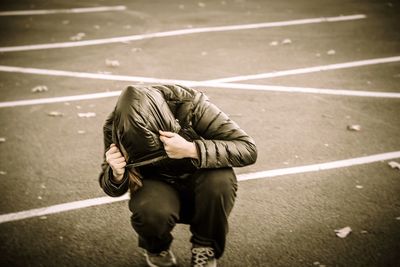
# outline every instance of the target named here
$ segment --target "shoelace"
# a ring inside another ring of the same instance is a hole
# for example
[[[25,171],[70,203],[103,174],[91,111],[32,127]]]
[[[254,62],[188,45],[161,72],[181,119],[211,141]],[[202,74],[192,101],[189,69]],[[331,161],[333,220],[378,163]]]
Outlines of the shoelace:
[[[192,249],[193,257],[193,262],[194,266],[192,267],[202,267],[206,265],[210,257],[214,257],[214,253],[213,248],[207,247],[202,247],[198,248],[194,248]]]

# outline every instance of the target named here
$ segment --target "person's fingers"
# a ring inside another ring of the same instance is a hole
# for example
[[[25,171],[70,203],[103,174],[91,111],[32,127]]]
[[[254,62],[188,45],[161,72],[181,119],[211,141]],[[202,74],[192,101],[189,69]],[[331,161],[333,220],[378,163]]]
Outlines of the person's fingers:
[[[112,147],[116,147],[116,146],[113,142],[110,146],[110,149]]]
[[[117,164],[124,162],[126,162],[125,158],[124,157],[121,157],[113,159],[113,162]]]
[[[122,157],[123,157],[121,153],[118,151],[119,152],[112,153],[108,155],[108,158],[111,159],[116,159]]]
[[[123,163],[114,164],[114,169],[118,169],[116,170],[121,169],[122,169],[126,166],[126,162],[121,162]]]
[[[161,143],[162,142],[165,144],[167,140],[167,138],[165,136],[161,135],[160,136]]]
[[[172,132],[159,130],[160,135],[162,136],[169,137],[169,138],[174,136],[176,134]]]
[[[114,147],[110,147],[110,149],[105,153],[109,155],[120,151],[119,150],[116,146],[112,146]]]

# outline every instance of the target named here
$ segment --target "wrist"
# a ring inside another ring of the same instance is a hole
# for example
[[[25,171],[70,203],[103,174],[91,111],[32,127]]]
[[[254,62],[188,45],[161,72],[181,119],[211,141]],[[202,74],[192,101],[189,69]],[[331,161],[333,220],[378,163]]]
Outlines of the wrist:
[[[190,158],[196,159],[200,158],[198,156],[196,144],[193,142],[189,142],[188,149],[188,154]]]
[[[117,183],[115,184],[120,184],[122,182],[124,175],[124,174],[115,175],[113,171],[112,175],[113,174],[111,178],[112,182]]]

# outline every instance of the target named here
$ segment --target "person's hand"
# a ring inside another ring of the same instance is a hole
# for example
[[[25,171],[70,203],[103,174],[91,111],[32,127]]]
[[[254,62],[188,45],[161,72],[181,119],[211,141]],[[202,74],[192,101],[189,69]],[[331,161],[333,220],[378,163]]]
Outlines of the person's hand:
[[[125,171],[126,161],[125,159],[118,148],[115,144],[110,144],[110,149],[106,152],[105,157],[106,155],[106,161],[112,169],[113,173],[114,179],[116,182],[120,182],[123,178]]]
[[[188,158],[186,157],[198,159],[197,151],[196,146],[193,142],[189,142],[179,135],[179,134],[171,132],[165,131],[160,131],[162,130],[159,131],[160,135],[160,139],[163,143],[164,144],[164,148],[169,158],[177,159]]]

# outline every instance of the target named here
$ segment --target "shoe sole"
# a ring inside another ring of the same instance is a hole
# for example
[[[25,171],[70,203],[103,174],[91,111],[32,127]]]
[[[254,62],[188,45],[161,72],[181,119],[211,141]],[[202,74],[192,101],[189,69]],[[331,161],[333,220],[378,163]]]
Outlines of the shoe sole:
[[[148,267],[161,267],[157,265],[156,265],[151,262],[149,257],[147,253],[145,252],[144,254]],[[171,253],[172,257],[172,261],[173,265],[170,266],[173,267],[177,266],[177,261],[174,255],[172,254]]]

